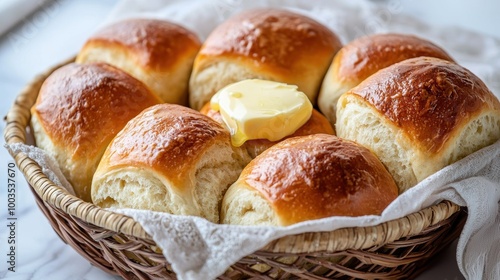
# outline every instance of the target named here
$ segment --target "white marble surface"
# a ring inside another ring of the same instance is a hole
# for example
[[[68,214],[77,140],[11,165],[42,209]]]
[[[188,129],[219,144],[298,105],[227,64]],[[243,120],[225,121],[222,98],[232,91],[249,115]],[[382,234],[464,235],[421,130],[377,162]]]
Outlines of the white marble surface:
[[[95,30],[118,0],[93,1],[75,0],[54,0],[47,6],[42,7],[33,15],[28,16],[18,25],[0,37],[0,113],[2,117],[6,114],[16,95],[29,80],[48,67],[75,54],[89,35]],[[22,175],[18,172],[15,179],[17,183],[15,218],[16,216],[16,263],[15,272],[8,271],[8,236],[9,238],[7,203],[7,165],[13,161],[5,150],[0,148],[0,279],[114,279],[118,277],[110,275],[91,265],[71,248],[63,243],[54,232],[46,219],[37,207]],[[500,2],[493,0],[467,1],[426,1],[377,1],[388,7],[399,4],[402,13],[408,13],[434,24],[436,28],[457,25],[488,34],[500,37],[500,21],[495,13],[500,11]],[[456,266],[453,245],[435,259],[430,269],[417,279],[463,279]],[[4,131],[5,123],[1,121],[0,130]],[[3,146],[3,136],[0,141]]]

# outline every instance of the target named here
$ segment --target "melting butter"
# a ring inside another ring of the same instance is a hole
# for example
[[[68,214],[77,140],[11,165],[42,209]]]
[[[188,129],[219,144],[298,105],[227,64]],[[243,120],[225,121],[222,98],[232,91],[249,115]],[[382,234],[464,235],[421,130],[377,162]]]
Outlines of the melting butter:
[[[253,139],[267,139],[271,141],[277,141],[293,133],[309,120],[313,109],[312,105],[308,98],[304,93],[297,90],[297,86],[265,80],[254,79],[250,79],[228,85],[215,94],[211,100],[210,105],[213,110],[219,111],[231,134],[232,144],[235,146],[241,146],[245,141]]]

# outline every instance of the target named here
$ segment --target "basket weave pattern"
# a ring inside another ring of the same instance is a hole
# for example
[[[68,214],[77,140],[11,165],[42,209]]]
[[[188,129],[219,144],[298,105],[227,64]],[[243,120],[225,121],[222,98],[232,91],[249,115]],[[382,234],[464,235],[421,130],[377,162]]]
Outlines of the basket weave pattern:
[[[328,278],[351,279],[357,278],[368,279],[411,279],[425,269],[429,259],[459,236],[466,219],[465,210],[450,202],[444,201],[433,206],[396,220],[370,227],[347,228],[328,232],[314,232],[283,237],[268,244],[263,248],[243,258],[228,269],[221,279],[259,278],[264,279],[319,279]],[[25,175],[38,205],[62,240],[96,266],[109,273],[119,275],[126,279],[164,279],[175,278],[175,274],[155,243],[139,224],[131,218],[102,209],[68,194],[47,178],[35,161],[21,152],[13,156],[21,172]],[[35,78],[18,96],[13,106],[6,117],[7,124],[4,134],[6,143],[27,143],[27,129],[29,129],[30,109],[35,101],[43,81],[56,69],[73,60],[69,60]]]

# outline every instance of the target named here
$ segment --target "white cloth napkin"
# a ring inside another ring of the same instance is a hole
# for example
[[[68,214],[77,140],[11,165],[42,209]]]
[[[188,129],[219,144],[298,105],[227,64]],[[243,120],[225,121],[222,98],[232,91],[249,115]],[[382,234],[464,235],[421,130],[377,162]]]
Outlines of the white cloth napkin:
[[[327,231],[345,227],[374,225],[410,214],[442,200],[448,200],[468,208],[469,215],[457,247],[457,262],[461,272],[468,279],[497,279],[500,274],[500,141],[438,172],[397,198],[380,216],[369,216],[352,218],[338,217],[306,222],[283,228],[269,227],[245,227],[213,224],[201,218],[170,215],[164,213],[127,209],[111,209],[132,217],[140,223],[162,249],[166,258],[171,264],[179,279],[212,279],[223,273],[233,263],[264,246],[269,242],[282,236],[304,232]],[[203,41],[213,28],[231,15],[245,9],[264,6],[286,8],[309,16],[321,22],[336,32],[345,43],[357,37],[372,33],[395,31],[414,34],[427,38],[443,47],[461,64],[468,68],[481,78],[497,96],[500,92],[500,83],[498,77],[500,70],[500,40],[456,28],[436,29],[399,13],[395,7],[379,5],[366,1],[315,1],[307,0],[283,1],[199,0],[195,1],[169,0],[141,1],[137,0],[122,0],[103,24],[130,17],[145,17],[166,19],[185,26],[196,32]],[[6,146],[13,154],[20,151],[41,153],[28,145]]]
[[[42,7],[46,4],[52,0],[2,0],[0,3],[0,35],[1,35],[20,22],[24,19],[30,14]],[[40,19],[35,18],[31,20],[36,21]]]

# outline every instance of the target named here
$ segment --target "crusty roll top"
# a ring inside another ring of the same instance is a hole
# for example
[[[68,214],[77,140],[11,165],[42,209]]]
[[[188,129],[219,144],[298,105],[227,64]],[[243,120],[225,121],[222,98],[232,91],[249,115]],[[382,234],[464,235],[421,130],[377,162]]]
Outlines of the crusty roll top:
[[[423,56],[434,57],[444,59],[450,61],[454,61],[444,50],[432,43],[424,39],[410,35],[400,34],[375,34],[362,37],[355,40],[346,45],[336,54],[324,79],[318,99],[318,105],[321,112],[334,124],[336,120],[336,108],[339,97],[343,94],[360,83],[371,75],[384,68],[407,59]]]
[[[32,110],[32,114],[36,115],[44,130],[54,144],[60,146],[65,146],[67,151],[71,151],[70,157],[83,158],[92,158],[103,151],[105,147],[118,131],[122,129],[129,120],[142,111],[146,107],[162,102],[151,93],[142,83],[125,73],[111,66],[101,63],[81,65],[72,63],[60,68],[47,78],[41,88],[37,101]]]
[[[223,54],[251,58],[254,62],[255,67],[264,66],[271,67],[284,73],[294,73],[295,69],[300,69],[304,62],[302,58],[306,57],[313,60],[317,57],[323,59],[322,52],[332,56],[341,46],[339,39],[327,28],[314,20],[307,17],[284,10],[270,9],[258,9],[244,12],[232,17],[217,27],[206,40],[198,56],[215,56]],[[310,54],[311,48],[316,53]]]
[[[161,98],[163,102],[185,105],[188,99],[188,83],[194,59],[201,45],[195,33],[185,28],[171,22],[153,19],[127,19],[105,27],[89,38],[78,54],[76,63],[104,62],[114,66],[128,73],[145,84],[154,94]]]
[[[89,38],[82,50],[82,54],[86,47],[90,46],[94,47],[99,45],[107,47],[121,48],[134,53],[137,60],[136,63],[145,68],[157,70],[174,68],[179,63],[184,63],[184,60],[198,50],[201,44],[196,34],[176,24],[160,20],[146,19],[131,19],[113,24],[103,28]]]
[[[217,122],[193,110],[179,105],[162,104],[149,108],[128,123],[124,129],[125,133],[119,133],[107,149],[100,166],[105,166],[107,170],[123,167],[131,167],[151,169],[168,178],[176,186],[183,186],[191,182],[185,182],[188,177],[187,172],[190,172],[199,160],[205,150],[212,146],[214,142],[221,141],[229,143],[230,139],[229,133]]]
[[[317,134],[309,136],[290,138],[272,147],[253,160],[243,171],[239,180],[244,180],[246,185],[257,190],[269,201],[280,220],[282,225],[290,224],[306,220],[332,216],[355,216],[373,214],[379,214],[398,194],[397,188],[392,178],[377,158],[367,149],[348,141],[332,135]]]
[[[190,79],[190,90],[189,103],[192,108],[200,110],[218,90],[232,83],[247,79],[257,78],[297,85],[299,90],[305,93],[313,104],[315,104],[321,82],[335,54],[341,47],[341,42],[335,34],[323,25],[303,15],[284,10],[274,9],[258,9],[243,12],[232,17],[215,28],[205,41],[194,61],[193,69]]]
[[[344,46],[338,53],[335,58],[334,63],[338,68],[337,73],[337,77],[341,80],[358,83],[377,71],[395,63],[411,58],[423,56],[434,57],[450,61],[454,61],[444,50],[431,42],[412,35],[396,34],[377,34],[359,38]]]
[[[439,59],[426,57],[422,57],[407,60],[384,69],[367,79],[347,93],[358,95],[367,101],[396,125],[402,129],[414,144],[432,153],[440,150],[453,133],[458,133],[461,127],[472,118],[483,112],[490,110],[500,111],[500,103],[483,82],[468,70],[456,64]]]

